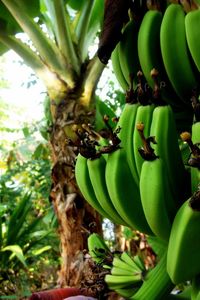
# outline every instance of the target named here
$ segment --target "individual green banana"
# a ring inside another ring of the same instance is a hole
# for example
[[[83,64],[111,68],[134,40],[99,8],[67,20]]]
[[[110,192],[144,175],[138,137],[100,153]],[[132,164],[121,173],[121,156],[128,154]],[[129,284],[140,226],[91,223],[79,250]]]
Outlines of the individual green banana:
[[[160,32],[160,39],[161,51],[164,64],[168,77],[174,89],[178,95],[183,101],[186,105],[190,106],[190,98],[191,98],[193,89],[198,86],[196,77],[195,76],[193,68],[192,63],[188,49],[186,38],[185,27],[185,14],[183,9],[180,4],[171,3],[165,11],[162,22]]]
[[[87,158],[84,157],[80,154],[78,154],[75,167],[75,176],[77,184],[83,196],[88,203],[98,212],[104,217],[109,219],[110,217],[107,212],[103,210],[103,209],[96,198],[90,179],[87,164]]]
[[[200,262],[199,258],[200,248],[199,229],[200,219],[200,190],[199,190],[191,196],[187,201],[185,201],[179,209],[176,215],[173,223],[168,246],[167,261],[167,271],[173,283],[176,284],[190,280],[200,273]]]
[[[127,252],[123,252],[120,257],[120,259],[126,263],[134,269],[136,265],[140,268],[143,272],[146,270],[144,263],[141,258],[137,255],[136,255],[133,257],[130,256]],[[136,269],[137,271],[137,268]]]
[[[162,255],[162,256],[157,264],[153,269],[149,270],[144,279],[144,281],[142,285],[139,289],[134,295],[130,297],[130,299],[135,300],[142,300],[146,299],[151,300],[162,300],[167,299],[167,297],[173,289],[174,285],[171,280],[166,270],[166,253]]]
[[[141,202],[139,190],[137,185],[133,178],[129,167],[127,162],[126,155],[124,149],[118,149],[112,153],[110,153],[107,160],[105,176],[106,176],[106,182],[109,194],[114,206],[122,218],[128,223],[131,228],[136,229],[144,233],[152,234],[148,224],[145,218],[144,213]]]
[[[127,158],[127,161],[129,165],[132,175],[138,186],[139,184],[139,179],[136,167],[134,155],[134,151],[133,138],[132,138],[135,128],[135,122],[137,111],[139,107],[139,103],[126,103],[123,109],[116,127],[120,127],[121,129],[118,135],[121,141],[120,146],[125,150]]]
[[[105,242],[102,236],[96,233],[91,233],[93,234],[90,234],[87,240],[87,242],[89,253],[93,261],[94,261],[97,263],[102,263],[108,254],[111,253],[109,248]]]
[[[145,273],[146,271],[146,270],[144,262],[140,256],[139,255],[135,255],[133,258],[134,263],[140,268],[140,270],[144,271],[142,272]]]
[[[102,155],[100,157],[93,159],[88,159],[87,162],[88,170],[91,183],[97,200],[103,209],[110,217],[112,221],[113,219],[115,223],[118,224],[127,226],[128,225],[120,216],[113,205],[108,193],[106,184],[105,179],[105,175],[106,161]]]
[[[138,51],[139,59],[142,71],[149,85],[153,89],[155,84],[151,74],[152,69],[156,69],[158,72],[158,77],[161,87],[160,91],[163,99],[175,109],[181,105],[182,105],[182,100],[178,97],[173,88],[167,76],[163,63],[160,46],[160,30],[162,19],[162,14],[159,10],[154,8],[147,11],[144,16],[141,23],[138,34]]]
[[[112,260],[113,267],[117,268],[118,269],[124,270],[130,273],[129,274],[129,275],[139,273],[143,272],[142,271],[135,262],[133,266],[131,266],[125,262],[120,258],[118,257],[114,257],[113,262]],[[111,272],[112,274],[112,271]]]
[[[152,119],[153,112],[155,107],[156,106],[152,104],[149,104],[145,105],[140,105],[137,111],[136,119],[135,122],[136,126],[141,123],[146,125],[144,127],[144,132],[145,136],[149,136],[150,134],[150,130]],[[133,148],[135,160],[136,167],[138,175],[139,179],[140,178],[142,165],[144,160],[143,159],[138,151],[138,148],[140,148],[142,144],[141,138],[139,133],[136,127],[133,133]]]
[[[121,39],[119,43],[119,57],[121,68],[125,78],[129,85],[131,87],[133,83],[137,83],[137,73],[140,69],[139,62],[137,46],[138,31],[139,27],[138,21],[131,19],[125,26],[122,33]]]
[[[198,69],[199,72],[200,70],[200,56],[199,52],[200,44],[199,36],[200,30],[199,32],[200,24],[200,12],[199,5],[197,5],[195,10],[193,10],[187,13],[185,17],[185,26],[187,43],[193,60],[195,64]]]
[[[161,239],[167,242],[169,238],[171,227],[171,213],[168,208],[168,202],[171,202],[172,195],[169,186],[168,178],[166,172],[166,166],[161,158],[157,158],[152,161],[144,161],[141,172],[140,183],[140,191],[142,204],[144,211],[146,219],[153,233]]]
[[[123,252],[120,257],[120,259],[133,268],[135,267],[135,262],[134,262],[132,257],[126,252]]]
[[[129,85],[124,76],[123,72],[122,72],[120,63],[119,58],[119,45],[118,43],[112,53],[111,57],[112,67],[117,80],[122,89],[125,91],[129,89]]]
[[[169,203],[172,216],[175,215],[177,209],[183,202],[186,198],[186,188],[190,183],[187,182],[186,172],[179,147],[178,138],[173,112],[171,106],[167,105],[160,105],[155,108],[153,112],[151,128],[150,132],[150,136],[155,136],[156,142],[154,146],[155,151],[156,155],[160,157],[163,161],[167,172],[167,177],[168,177],[174,201]]]
[[[105,277],[105,282],[107,283],[108,287],[112,287],[112,289],[123,288],[123,287],[131,285],[136,284],[136,286],[142,282],[142,276],[141,274],[125,275],[118,276],[118,275],[107,274]]]
[[[124,269],[120,269],[122,268],[116,267],[115,266],[111,268],[111,274],[114,275],[118,276],[125,275],[126,277],[126,275],[130,276],[128,275],[133,275],[133,270],[131,273],[130,270]]]

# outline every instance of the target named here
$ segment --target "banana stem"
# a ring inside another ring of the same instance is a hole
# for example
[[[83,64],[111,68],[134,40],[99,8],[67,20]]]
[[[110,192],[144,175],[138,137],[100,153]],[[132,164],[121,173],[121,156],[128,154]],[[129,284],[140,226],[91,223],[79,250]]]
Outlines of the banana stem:
[[[191,8],[191,10],[196,10],[200,8],[199,2],[198,4],[195,0],[190,0]]]
[[[139,152],[143,159],[152,161],[153,160],[154,160],[159,157],[155,155],[154,150],[151,146],[151,143],[156,144],[155,137],[149,136],[151,137],[146,138],[144,135],[144,124],[142,123],[138,123],[137,125],[136,123],[136,128],[138,131],[139,135],[140,135],[143,146],[138,149]]]
[[[191,1],[187,0],[180,0],[181,5],[182,5],[185,12],[187,13],[191,11]]]
[[[61,0],[54,0],[53,2],[57,27],[57,39],[58,45],[61,51],[65,57],[67,61],[69,68],[71,68],[71,72],[75,71],[76,75],[80,75],[80,63],[77,55],[75,51],[75,48],[72,41],[72,36],[70,30],[70,24],[69,17],[65,8],[64,2]]]
[[[147,2],[147,6],[149,10],[156,10],[160,11],[161,10],[160,3],[158,0],[148,0]]]
[[[90,19],[91,13],[94,3],[95,2],[90,0],[88,1],[87,2],[85,6],[84,4],[84,9],[81,14],[78,25],[76,31],[78,39],[78,43],[80,51],[81,61],[83,62],[85,58],[84,56],[85,52],[85,47],[84,47],[87,31],[88,33],[88,27]]]
[[[190,148],[193,155],[193,156],[198,158],[200,155],[200,149],[197,144],[195,144],[192,142],[191,135],[189,132],[182,132],[180,136],[183,141],[186,142],[187,142],[187,143]]]
[[[94,97],[93,96],[99,79],[102,73],[105,66],[105,65],[100,62],[98,58],[98,57],[95,56],[90,62],[88,66],[88,69],[86,73],[85,80],[83,84],[83,91],[82,96],[80,100],[80,102],[83,106],[88,107],[93,104],[92,101],[94,101]]]

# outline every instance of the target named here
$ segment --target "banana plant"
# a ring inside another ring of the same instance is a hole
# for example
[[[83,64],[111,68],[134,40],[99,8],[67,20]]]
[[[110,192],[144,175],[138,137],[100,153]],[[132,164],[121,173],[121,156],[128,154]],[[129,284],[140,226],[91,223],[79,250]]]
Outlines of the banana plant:
[[[44,242],[45,238],[52,234],[53,228],[44,229],[44,217],[42,216],[33,217],[32,214],[33,207],[32,200],[32,195],[26,192],[20,200],[16,205],[11,214],[9,212],[6,205],[1,204],[0,209],[0,267],[2,271],[2,275],[11,268],[17,273],[21,267],[27,269],[29,264],[27,261],[31,253],[39,251],[42,251],[44,246],[46,247],[48,246],[48,250],[52,248],[49,245],[45,245]]]
[[[94,45],[95,38],[97,37],[103,23],[104,5],[104,0],[34,0],[30,1],[22,0],[0,0],[0,55],[12,48],[30,67],[44,84],[50,104],[49,110],[51,115],[52,123],[48,129],[52,155],[52,186],[50,197],[57,215],[61,245],[62,264],[58,282],[61,286],[66,284],[71,286],[78,284],[77,273],[71,266],[74,261],[81,263],[82,259],[80,254],[86,245],[82,231],[82,227],[88,230],[90,221],[94,221],[97,225],[97,230],[101,230],[101,217],[86,204],[76,185],[73,174],[75,152],[75,148],[68,145],[66,141],[77,139],[73,129],[83,123],[95,124],[95,89],[104,67],[97,57],[96,53],[89,52],[90,47]],[[28,39],[23,39],[24,33]]]

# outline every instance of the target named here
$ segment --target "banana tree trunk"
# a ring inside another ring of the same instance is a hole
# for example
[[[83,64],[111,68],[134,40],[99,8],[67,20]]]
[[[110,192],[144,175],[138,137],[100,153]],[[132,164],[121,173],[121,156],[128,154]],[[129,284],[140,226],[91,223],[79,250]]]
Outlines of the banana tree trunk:
[[[95,87],[94,82],[97,82],[101,73],[104,68],[98,63],[99,74],[89,75],[90,71],[77,81],[77,88],[71,89],[66,93],[64,98],[56,104],[52,99],[51,104],[51,110],[53,117],[53,125],[50,131],[50,141],[52,157],[52,187],[50,196],[57,216],[59,227],[58,231],[61,245],[61,269],[59,273],[58,285],[61,287],[68,286],[74,286],[79,287],[81,282],[83,273],[84,263],[84,249],[87,249],[87,237],[92,232],[96,232],[102,234],[102,221],[101,217],[84,199],[77,188],[75,180],[74,171],[75,158],[77,153],[77,149],[68,145],[67,139],[75,139],[72,128],[86,122],[94,123],[94,114],[91,114],[91,105]],[[87,81],[92,89],[87,88]],[[87,89],[87,95],[84,93]]]

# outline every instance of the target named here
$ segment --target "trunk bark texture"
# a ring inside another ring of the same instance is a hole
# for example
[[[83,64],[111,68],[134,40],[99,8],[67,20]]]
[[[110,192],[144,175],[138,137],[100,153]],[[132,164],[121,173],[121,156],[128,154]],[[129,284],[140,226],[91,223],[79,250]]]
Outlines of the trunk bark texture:
[[[51,109],[54,121],[50,133],[50,141],[52,152],[52,182],[51,197],[57,217],[59,225],[59,232],[61,247],[61,256],[62,260],[61,269],[59,273],[58,285],[61,287],[70,286],[80,287],[83,273],[84,261],[84,249],[87,249],[87,237],[92,232],[96,232],[102,234],[101,217],[83,198],[76,185],[74,171],[75,158],[77,153],[77,149],[68,145],[67,138],[75,139],[72,128],[74,125],[78,126],[83,123],[93,122],[94,116],[87,106],[80,104],[83,95],[81,85],[77,88],[69,91],[64,99],[57,104],[52,100]]]

